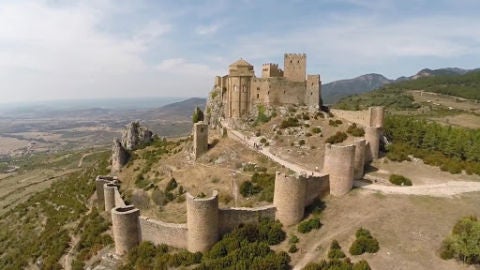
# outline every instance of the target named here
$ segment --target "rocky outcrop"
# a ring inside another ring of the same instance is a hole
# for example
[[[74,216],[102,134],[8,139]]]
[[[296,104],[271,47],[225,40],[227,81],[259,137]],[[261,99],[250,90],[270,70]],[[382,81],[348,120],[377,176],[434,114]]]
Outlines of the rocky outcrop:
[[[152,140],[153,133],[145,127],[141,126],[138,121],[134,121],[127,125],[125,130],[122,132],[122,136],[121,143],[126,150],[134,150],[141,145],[147,144],[151,142]]]
[[[123,147],[119,139],[115,138],[113,142],[112,152],[112,156],[111,173],[114,174],[118,173],[123,166],[127,163],[129,158],[129,154],[127,150]]]

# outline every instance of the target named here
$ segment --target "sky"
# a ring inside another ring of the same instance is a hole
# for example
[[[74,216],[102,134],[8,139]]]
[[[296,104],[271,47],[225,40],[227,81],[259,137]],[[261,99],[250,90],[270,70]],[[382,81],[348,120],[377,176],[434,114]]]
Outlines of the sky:
[[[189,0],[156,1],[98,0],[71,1],[57,0],[0,0],[0,103],[64,99],[124,98],[143,97],[205,97],[212,88],[214,76],[227,74],[228,65],[242,58],[254,65],[258,77],[262,63],[277,63],[283,67],[283,53],[307,53],[307,74],[320,74],[324,83],[371,73],[379,73],[391,78],[413,75],[422,68],[458,67],[467,68],[480,68],[480,0],[313,0],[309,1],[251,0]]]

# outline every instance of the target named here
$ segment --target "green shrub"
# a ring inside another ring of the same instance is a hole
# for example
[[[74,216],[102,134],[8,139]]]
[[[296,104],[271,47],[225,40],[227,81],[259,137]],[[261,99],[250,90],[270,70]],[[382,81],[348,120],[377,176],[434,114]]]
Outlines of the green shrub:
[[[354,264],[352,270],[371,270],[371,269],[367,261],[362,259],[363,260],[361,260]]]
[[[255,136],[257,137],[261,136],[261,132],[258,130],[256,131],[255,132]]]
[[[319,229],[321,226],[322,225],[319,219],[320,218],[311,218],[311,219],[303,221],[298,225],[298,232],[303,233],[307,233],[314,229]]]
[[[403,186],[412,186],[412,183],[410,179],[401,175],[393,174],[391,176],[390,174],[389,181],[393,184]]]
[[[200,122],[198,121],[203,121],[204,119],[204,114],[202,110],[198,107],[196,107],[193,113],[192,118],[192,122],[195,123]]]
[[[459,220],[454,226],[451,233],[442,243],[440,254],[441,258],[446,259],[454,258],[468,264],[480,264],[480,252],[478,244],[480,241],[480,221],[475,217],[469,216],[471,217],[465,217]]]
[[[315,134],[321,133],[321,129],[319,127],[315,127],[311,129],[311,132]]]
[[[303,139],[299,141],[298,144],[301,146],[305,145],[305,139],[304,141]]]
[[[341,247],[338,242],[339,241],[333,240],[330,246],[330,249],[328,253],[328,258],[331,259],[339,259],[344,258],[346,257],[344,252],[341,249]]]
[[[337,133],[333,135],[326,139],[326,142],[332,144],[340,143],[346,140],[348,136],[345,132],[342,132],[338,131]]]
[[[293,245],[290,245],[288,252],[291,253],[296,253],[298,250],[297,246],[295,244],[291,244]]]
[[[330,119],[329,121],[329,125],[335,127],[337,127],[343,123],[342,121],[337,119],[338,120],[334,120]]]
[[[179,183],[177,183],[175,178],[171,178],[167,184],[167,185],[165,189],[166,193],[167,192],[174,190],[176,187],[177,189],[178,184]]]
[[[292,234],[290,237],[289,241],[287,241],[291,244],[295,244],[299,242],[299,238],[295,235]]]
[[[249,197],[257,194],[261,192],[262,190],[263,189],[259,186],[255,184],[250,181],[244,181],[240,186],[240,194],[244,197]]]
[[[359,127],[354,123],[348,127],[347,132],[349,134],[355,137],[360,137],[364,136],[365,132],[363,128]]]
[[[282,121],[280,125],[280,128],[284,129],[290,127],[295,127],[299,126],[299,122],[298,119],[289,117],[288,119]]]
[[[365,252],[370,253],[376,253],[379,249],[379,244],[377,240],[371,236],[370,232],[366,229],[360,228],[356,233],[356,239],[352,244],[350,248],[350,254],[355,255],[359,255],[365,253]]]

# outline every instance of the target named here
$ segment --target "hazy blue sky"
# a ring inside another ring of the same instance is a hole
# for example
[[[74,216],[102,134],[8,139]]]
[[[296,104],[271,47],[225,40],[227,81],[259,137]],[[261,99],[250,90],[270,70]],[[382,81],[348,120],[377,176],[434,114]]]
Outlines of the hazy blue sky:
[[[218,0],[127,1],[115,0],[73,1],[51,0],[44,1],[0,0],[0,102],[53,99],[149,96],[206,96],[213,83],[213,76],[226,74],[228,65],[241,57],[255,65],[257,75],[263,62],[275,62],[283,66],[283,53],[288,52],[305,52],[308,56],[307,72],[321,74],[323,82],[352,77],[372,72],[381,73],[391,78],[412,74],[425,67],[434,68],[452,66],[467,68],[480,67],[480,0],[406,0],[402,1],[384,0],[313,0],[309,1],[251,0],[222,1]]]

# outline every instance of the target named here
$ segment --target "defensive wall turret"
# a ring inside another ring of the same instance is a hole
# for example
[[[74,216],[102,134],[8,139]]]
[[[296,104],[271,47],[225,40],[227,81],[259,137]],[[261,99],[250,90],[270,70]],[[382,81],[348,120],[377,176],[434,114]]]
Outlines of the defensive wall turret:
[[[218,218],[219,214],[218,203],[218,195],[217,191],[213,191],[213,195],[208,198],[200,198],[192,196],[190,193],[186,192],[187,216],[187,223],[188,231],[187,242],[188,250],[192,252],[202,251],[201,252],[207,251],[219,238],[219,233]]]
[[[330,194],[334,196],[340,196],[344,195],[350,191],[353,185],[354,169],[355,145],[348,145],[344,146],[338,145],[326,144],[325,149],[324,165],[323,170],[329,174]]]

